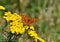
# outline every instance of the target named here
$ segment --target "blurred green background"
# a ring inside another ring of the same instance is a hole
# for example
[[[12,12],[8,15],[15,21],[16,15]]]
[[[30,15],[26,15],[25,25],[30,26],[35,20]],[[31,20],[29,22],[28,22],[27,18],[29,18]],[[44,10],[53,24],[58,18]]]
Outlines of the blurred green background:
[[[0,10],[0,42],[7,42],[8,39],[7,38],[9,30],[9,25],[2,17],[5,11],[12,11],[10,12],[14,13],[15,13],[15,12],[20,14],[21,13],[23,12],[25,16],[26,15],[28,17],[32,18],[36,18],[34,17],[38,18],[38,21],[33,24],[35,28],[35,29],[37,32],[37,34],[47,42],[52,42],[52,41],[56,42],[60,42],[60,0],[0,0],[0,5],[4,6],[5,8],[6,6],[6,10],[4,11],[2,10]],[[26,37],[26,34],[23,34],[18,40],[18,42],[33,42],[33,39],[32,41]],[[6,31],[7,31],[7,32],[6,33]],[[17,36],[17,38],[18,38],[18,37]],[[16,42],[17,42],[17,41],[16,40]]]

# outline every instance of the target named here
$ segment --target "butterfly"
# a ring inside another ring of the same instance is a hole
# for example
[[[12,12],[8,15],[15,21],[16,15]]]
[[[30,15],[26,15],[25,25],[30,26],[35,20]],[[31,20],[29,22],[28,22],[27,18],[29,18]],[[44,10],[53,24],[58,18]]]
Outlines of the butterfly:
[[[21,16],[24,23],[28,24],[28,25],[32,24],[38,20],[38,18],[29,18],[22,14]]]

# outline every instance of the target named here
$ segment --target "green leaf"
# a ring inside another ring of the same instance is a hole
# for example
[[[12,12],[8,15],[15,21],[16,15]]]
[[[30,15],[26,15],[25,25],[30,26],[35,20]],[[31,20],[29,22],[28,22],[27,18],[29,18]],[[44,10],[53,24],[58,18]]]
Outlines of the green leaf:
[[[0,42],[5,42],[5,38],[3,34],[1,35],[0,36]]]

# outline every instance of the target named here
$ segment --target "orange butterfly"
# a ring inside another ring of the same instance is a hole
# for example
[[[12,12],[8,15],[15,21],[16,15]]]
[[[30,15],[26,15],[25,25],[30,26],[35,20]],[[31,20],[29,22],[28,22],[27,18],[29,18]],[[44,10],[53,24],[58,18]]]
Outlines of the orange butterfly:
[[[29,25],[30,24],[31,24],[37,21],[39,19],[35,18],[29,18],[22,14],[23,15],[21,15],[24,22]]]

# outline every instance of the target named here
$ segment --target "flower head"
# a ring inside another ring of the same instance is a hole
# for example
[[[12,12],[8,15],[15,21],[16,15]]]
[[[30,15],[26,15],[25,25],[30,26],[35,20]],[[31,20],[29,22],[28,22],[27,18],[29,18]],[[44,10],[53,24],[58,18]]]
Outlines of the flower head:
[[[1,6],[0,5],[0,10],[5,10],[5,7]]]
[[[6,11],[3,17],[4,18],[8,21],[21,21],[22,20],[21,16],[20,16],[16,13],[12,14],[9,10],[7,13]]]

